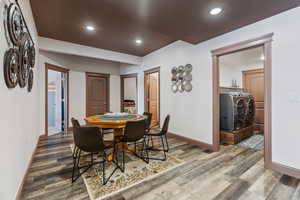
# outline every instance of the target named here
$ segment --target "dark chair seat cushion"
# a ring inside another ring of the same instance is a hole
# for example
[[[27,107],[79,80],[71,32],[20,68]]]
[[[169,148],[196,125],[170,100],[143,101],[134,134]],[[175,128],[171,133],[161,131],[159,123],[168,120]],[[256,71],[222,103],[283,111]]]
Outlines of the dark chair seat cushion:
[[[150,131],[145,135],[150,136],[161,136],[163,133],[162,134],[161,129],[157,128],[152,128],[154,129],[150,129]]]

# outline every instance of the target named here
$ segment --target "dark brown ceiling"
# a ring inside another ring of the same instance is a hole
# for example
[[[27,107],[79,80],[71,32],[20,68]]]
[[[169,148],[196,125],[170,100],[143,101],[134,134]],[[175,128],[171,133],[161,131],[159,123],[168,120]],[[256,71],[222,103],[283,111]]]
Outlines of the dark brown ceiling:
[[[300,0],[31,0],[32,9],[40,36],[56,39],[99,48],[141,56],[145,55],[177,40],[181,40],[195,44],[241,27],[258,21],[295,7],[300,6]],[[220,16],[211,16],[208,11],[215,7],[222,7],[224,11]],[[96,31],[92,33],[85,30],[85,24],[91,24],[96,27]],[[134,42],[137,37],[143,39],[143,45],[137,46]]]

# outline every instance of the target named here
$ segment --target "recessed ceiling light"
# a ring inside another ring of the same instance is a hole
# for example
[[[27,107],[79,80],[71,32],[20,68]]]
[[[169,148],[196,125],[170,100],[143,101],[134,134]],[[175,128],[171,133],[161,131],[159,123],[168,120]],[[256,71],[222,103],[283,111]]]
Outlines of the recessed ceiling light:
[[[88,31],[94,31],[95,29],[95,27],[90,25],[87,25],[86,28]]]
[[[141,39],[137,39],[136,38],[135,43],[139,45],[142,44],[142,40]]]
[[[210,11],[210,14],[213,15],[217,15],[221,13],[222,12],[222,8],[218,8],[220,7],[216,8],[215,8]]]
[[[260,60],[264,61],[265,60],[265,56],[263,54],[260,58]]]

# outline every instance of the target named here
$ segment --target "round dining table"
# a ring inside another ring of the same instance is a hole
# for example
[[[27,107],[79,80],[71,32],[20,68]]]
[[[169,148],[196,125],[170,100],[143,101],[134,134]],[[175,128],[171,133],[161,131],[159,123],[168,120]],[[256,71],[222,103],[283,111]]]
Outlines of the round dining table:
[[[135,114],[129,114],[127,115],[120,116],[106,115],[97,115],[86,117],[85,120],[88,125],[98,126],[101,128],[106,128],[113,129],[113,133],[114,139],[115,141],[116,136],[120,136],[123,135],[123,129],[125,128],[126,124],[128,121],[132,121],[146,119],[146,116]],[[135,148],[132,148],[125,144],[120,143],[118,146],[121,148],[125,148],[130,151],[135,153],[137,152]],[[112,155],[110,155],[108,160],[112,160]]]

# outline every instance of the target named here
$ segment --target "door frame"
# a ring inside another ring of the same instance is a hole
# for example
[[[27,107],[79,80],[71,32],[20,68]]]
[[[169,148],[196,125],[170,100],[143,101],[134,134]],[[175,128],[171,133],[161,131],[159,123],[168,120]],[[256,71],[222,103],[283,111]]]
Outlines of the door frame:
[[[98,73],[90,72],[86,72],[86,82],[85,80],[86,86],[86,117],[88,117],[88,104],[89,106],[88,97],[88,87],[87,80],[88,82],[88,77],[98,77],[105,78],[106,80],[106,87],[107,85],[106,90],[107,100],[106,107],[106,111],[109,112],[110,108],[110,74]]]
[[[161,111],[160,107],[161,101],[161,95],[160,75],[160,67],[156,67],[144,71],[144,111],[147,112],[149,111],[148,106],[148,102],[149,97],[148,95],[147,78],[146,78],[149,74],[154,73],[158,73],[158,83],[159,89],[158,87],[159,93],[158,91],[159,95],[158,101],[159,99],[158,108],[158,113],[159,111],[158,120],[158,124],[160,127],[160,119]]]
[[[120,106],[121,112],[124,112],[124,108],[123,104],[124,98],[124,79],[127,78],[136,78],[136,111],[138,114],[138,98],[139,100],[138,95],[138,75],[137,73],[134,73],[130,74],[120,75],[120,93],[121,91],[120,96]]]
[[[67,102],[66,100],[67,106],[67,112],[66,127],[66,131],[68,131],[69,127],[69,69],[68,69],[51,64],[47,63],[45,63],[45,132],[44,136],[47,137],[48,137],[48,70],[51,70],[64,73],[66,74],[66,79],[67,97]]]
[[[248,40],[231,45],[227,46],[211,51],[212,55],[212,59],[213,75],[212,79],[213,95],[213,117],[212,121],[213,125],[213,151],[220,151],[220,125],[219,118],[220,120],[219,81],[219,57],[225,55],[260,46],[264,48],[264,53],[265,59],[264,64],[265,74],[264,72],[265,90],[265,113],[264,111],[265,121],[264,131],[265,139],[264,153],[265,159],[265,168],[272,168],[272,106],[271,102],[272,94],[272,44],[274,32],[254,39]]]

